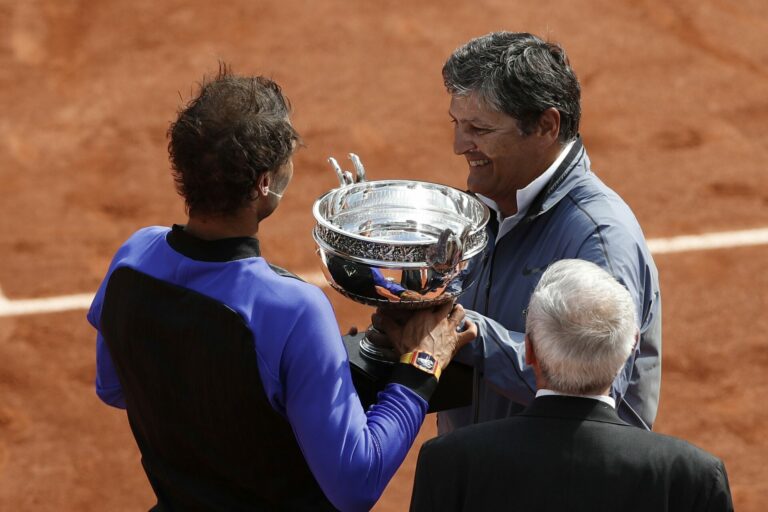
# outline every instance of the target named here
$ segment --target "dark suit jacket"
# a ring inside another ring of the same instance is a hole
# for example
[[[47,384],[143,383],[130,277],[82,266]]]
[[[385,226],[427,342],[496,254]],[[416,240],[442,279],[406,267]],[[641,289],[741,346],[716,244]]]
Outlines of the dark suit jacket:
[[[464,428],[428,441],[420,450],[410,511],[558,511],[676,512],[691,511],[729,511],[733,509],[727,475],[722,461],[685,441],[643,430],[624,423],[609,405],[594,399],[557,396],[538,397],[517,416]]]

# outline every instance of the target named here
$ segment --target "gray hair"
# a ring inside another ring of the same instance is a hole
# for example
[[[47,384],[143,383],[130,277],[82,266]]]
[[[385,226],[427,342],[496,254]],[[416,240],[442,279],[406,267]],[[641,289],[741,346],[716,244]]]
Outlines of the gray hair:
[[[635,306],[629,291],[604,270],[592,263],[583,260],[568,259],[555,262],[544,272],[530,300],[526,320],[526,331],[531,341],[544,378],[551,389],[567,394],[597,394],[609,387],[633,350],[637,329]]]
[[[574,139],[578,133],[581,112],[580,101],[580,86],[563,48],[558,44],[547,42],[529,33],[495,32],[474,39],[457,49],[447,60],[442,71],[445,87],[454,96],[465,96],[475,92],[490,108],[509,115],[516,119],[522,132],[529,135],[543,112],[549,108],[558,109],[561,119],[559,141],[564,144]]]

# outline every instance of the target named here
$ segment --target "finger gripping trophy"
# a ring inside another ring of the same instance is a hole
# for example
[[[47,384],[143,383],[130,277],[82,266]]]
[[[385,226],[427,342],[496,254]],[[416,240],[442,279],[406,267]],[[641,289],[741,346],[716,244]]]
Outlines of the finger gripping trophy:
[[[489,209],[472,195],[450,187],[433,183],[407,180],[367,181],[365,170],[358,156],[350,153],[355,172],[344,171],[333,157],[328,158],[339,180],[339,187],[329,191],[314,202],[313,211],[316,222],[313,233],[327,281],[337,291],[356,302],[384,308],[405,309],[427,308],[453,300],[472,284],[467,271],[469,260],[483,250],[487,242],[485,226],[489,218]],[[396,361],[398,356],[391,348],[374,344],[369,338],[369,333],[360,340],[360,354],[369,360],[384,363]]]

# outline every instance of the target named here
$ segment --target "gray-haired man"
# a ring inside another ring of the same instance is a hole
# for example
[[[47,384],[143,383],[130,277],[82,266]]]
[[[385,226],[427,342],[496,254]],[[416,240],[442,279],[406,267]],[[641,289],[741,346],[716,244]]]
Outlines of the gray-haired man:
[[[733,511],[733,506],[726,471],[722,461],[687,442],[634,427],[619,418],[610,391],[615,378],[638,341],[635,305],[630,293],[599,266],[582,260],[569,259],[556,262],[543,274],[531,298],[526,320],[526,360],[535,376],[538,391],[532,403],[518,416],[464,428],[424,443],[417,465],[411,511],[494,511],[499,510],[576,511]]]

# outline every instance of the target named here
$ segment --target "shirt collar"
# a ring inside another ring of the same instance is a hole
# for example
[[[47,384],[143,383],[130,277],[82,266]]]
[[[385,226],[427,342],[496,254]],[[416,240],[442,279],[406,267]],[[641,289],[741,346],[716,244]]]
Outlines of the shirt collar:
[[[485,203],[490,208],[496,212],[499,223],[499,229],[496,239],[499,239],[522,220],[536,197],[543,190],[567,155],[571,148],[575,142],[575,139],[563,147],[556,160],[540,175],[524,188],[516,192],[518,211],[514,215],[504,218],[496,202],[480,194],[477,195],[479,199]]]
[[[214,240],[204,240],[196,237],[185,230],[185,225],[174,224],[166,236],[166,240],[172,249],[189,258],[200,261],[209,262],[226,262],[260,256],[260,248],[258,239],[249,237],[237,237]]]
[[[601,401],[609,405],[615,409],[616,406],[614,398],[606,395],[579,395],[562,393],[555,391],[547,389],[539,389],[536,393],[536,397],[545,396],[567,396],[584,398],[588,398]]]

